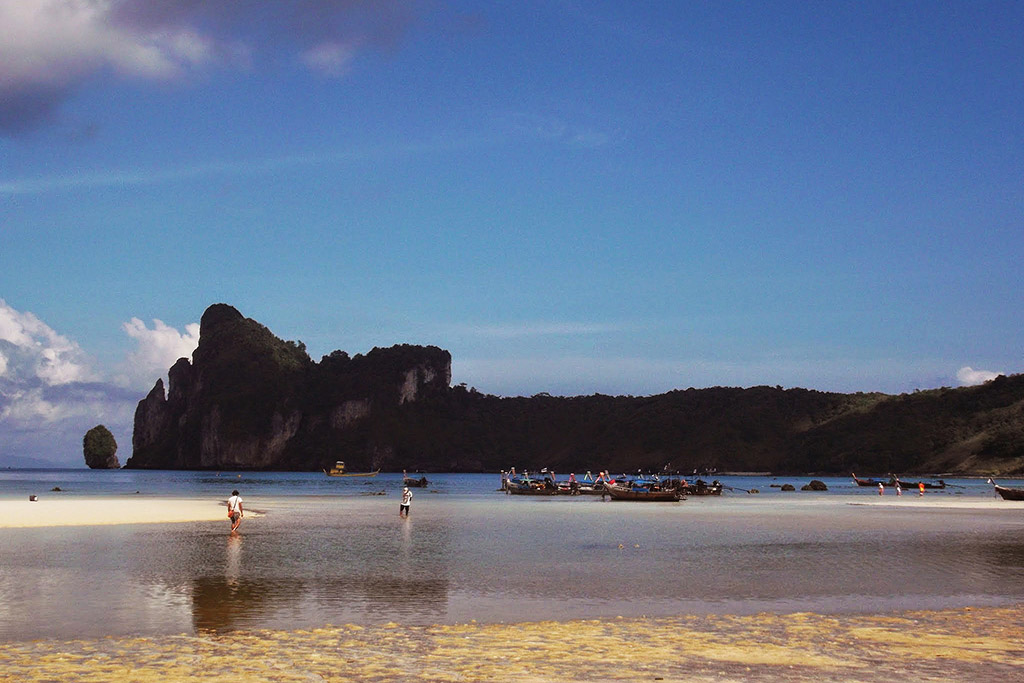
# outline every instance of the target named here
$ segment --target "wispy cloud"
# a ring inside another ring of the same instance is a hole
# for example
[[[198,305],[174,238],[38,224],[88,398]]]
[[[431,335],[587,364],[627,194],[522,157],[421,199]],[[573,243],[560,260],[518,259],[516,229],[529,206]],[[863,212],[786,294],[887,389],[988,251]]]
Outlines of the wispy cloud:
[[[513,338],[528,337],[594,335],[622,331],[622,325],[563,321],[561,322],[530,322],[495,325],[459,325],[452,328],[452,332],[473,336],[488,338]]]
[[[539,114],[527,112],[513,112],[500,117],[500,125],[514,134],[557,143],[572,147],[594,149],[605,146],[613,142],[615,138],[612,134],[594,125],[570,121],[565,117],[552,114]]]
[[[282,172],[301,167],[350,163],[389,157],[430,154],[455,149],[464,149],[477,145],[493,144],[489,138],[464,135],[454,139],[442,139],[418,141],[396,141],[382,146],[369,146],[345,150],[323,151],[231,161],[203,161],[171,167],[87,172],[66,175],[0,180],[0,195],[37,195],[57,192],[109,188],[126,188],[151,186],[225,176],[234,177],[248,177]]]

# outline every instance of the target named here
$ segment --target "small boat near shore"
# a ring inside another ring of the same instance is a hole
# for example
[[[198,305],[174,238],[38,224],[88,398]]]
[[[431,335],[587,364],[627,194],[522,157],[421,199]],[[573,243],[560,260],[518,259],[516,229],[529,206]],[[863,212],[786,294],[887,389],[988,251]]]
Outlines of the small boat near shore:
[[[857,478],[855,474],[851,473],[852,478],[857,485],[863,487],[870,487],[877,488],[880,484],[884,486],[891,485],[894,483],[891,477],[888,479],[877,479],[871,478],[863,479]]]
[[[1005,500],[1016,501],[1024,501],[1024,489],[1007,487],[1004,487],[997,484],[990,478],[987,482],[993,485],[995,492]]]
[[[678,485],[677,489],[682,496],[720,496],[724,487],[722,483],[718,480],[714,480],[709,484],[702,479],[698,479],[693,484],[689,483],[684,480]]]
[[[605,484],[604,491],[612,500],[629,501],[670,502],[677,502],[681,500],[681,495],[677,489],[661,489],[649,486],[633,485],[625,485],[609,482]]]
[[[509,479],[506,488],[506,493],[512,495],[552,496],[562,494],[556,485],[550,480],[532,479],[528,477],[514,479]]]
[[[904,490],[911,490],[923,488],[926,489],[944,489],[948,486],[945,481],[939,478],[936,482],[923,481],[909,482],[898,478],[894,475],[891,475],[890,486],[896,486],[897,484]]]
[[[419,488],[426,487],[429,483],[425,476],[422,476],[418,478],[408,476],[405,470],[403,470],[403,485],[407,487],[417,487]]]
[[[335,465],[330,470],[326,469],[323,470],[327,476],[336,477],[375,477],[380,471],[379,469],[369,472],[345,472],[345,461],[336,461]]]

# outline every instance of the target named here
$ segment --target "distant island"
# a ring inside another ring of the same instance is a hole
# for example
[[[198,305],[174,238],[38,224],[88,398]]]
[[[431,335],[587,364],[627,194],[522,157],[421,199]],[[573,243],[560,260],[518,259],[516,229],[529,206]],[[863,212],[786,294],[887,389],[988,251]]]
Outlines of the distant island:
[[[548,467],[562,473],[607,469],[614,471],[763,471],[796,474],[948,473],[1004,476],[1024,473],[1024,375],[1001,376],[981,386],[929,390],[893,396],[879,393],[846,394],[774,387],[685,389],[653,396],[495,397],[451,382],[451,354],[435,346],[398,345],[352,356],[337,350],[314,363],[301,342],[284,341],[228,304],[214,304],[202,315],[200,341],[191,361],[182,357],[169,369],[167,392],[161,379],[137,407],[128,468],[316,471],[343,459],[352,470],[477,472]]]

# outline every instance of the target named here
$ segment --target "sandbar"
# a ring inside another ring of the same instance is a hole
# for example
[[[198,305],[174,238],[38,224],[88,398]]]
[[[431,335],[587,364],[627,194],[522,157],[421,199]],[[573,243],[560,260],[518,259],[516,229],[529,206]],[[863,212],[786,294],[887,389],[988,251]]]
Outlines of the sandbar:
[[[866,615],[833,615],[810,613],[692,616],[484,624],[409,626],[393,623],[374,626],[344,625],[292,631],[275,630],[212,632],[154,637],[128,637],[0,643],[0,680],[23,681],[175,681],[223,679],[253,681],[862,681],[1001,681],[1019,679],[1024,662],[1024,605],[993,608],[973,608]]]
[[[221,500],[153,497],[138,495],[81,497],[61,497],[57,492],[45,495],[39,495],[38,500],[0,500],[0,528],[16,528],[129,524],[171,523],[209,521],[226,521],[226,502]]]

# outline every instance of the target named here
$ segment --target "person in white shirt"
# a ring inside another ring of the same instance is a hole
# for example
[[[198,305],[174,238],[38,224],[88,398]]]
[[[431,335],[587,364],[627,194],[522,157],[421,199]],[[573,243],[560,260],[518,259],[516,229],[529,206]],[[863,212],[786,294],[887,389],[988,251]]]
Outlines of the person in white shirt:
[[[231,532],[236,532],[243,514],[242,500],[237,490],[233,490],[231,497],[227,500],[228,512],[228,516],[231,521]]]
[[[400,517],[408,517],[411,501],[413,495],[408,487],[403,487],[402,497],[400,507]]]

